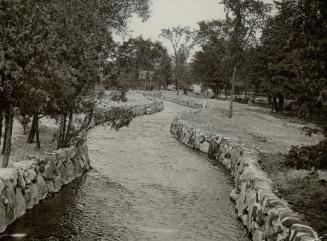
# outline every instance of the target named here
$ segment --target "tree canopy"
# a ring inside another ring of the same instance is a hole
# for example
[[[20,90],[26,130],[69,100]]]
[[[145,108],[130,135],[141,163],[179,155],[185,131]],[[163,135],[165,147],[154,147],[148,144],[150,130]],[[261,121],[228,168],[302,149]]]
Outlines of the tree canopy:
[[[279,99],[279,106],[275,111],[283,111],[284,99],[295,100],[301,112],[306,113],[313,112],[318,115],[325,111],[327,93],[326,66],[326,41],[327,37],[326,12],[326,2],[322,0],[286,0],[274,1],[274,5],[268,5],[258,0],[226,0],[221,2],[225,5],[226,19],[199,22],[198,36],[200,40],[201,50],[196,53],[193,59],[192,69],[194,74],[208,86],[214,89],[224,89],[233,93],[235,88],[236,93],[266,93],[270,99]],[[273,6],[273,14],[268,13]]]
[[[49,1],[31,0],[5,0],[0,2],[0,85],[1,113],[5,112],[5,131],[3,151],[4,155],[3,168],[8,165],[10,151],[14,108],[19,109],[21,114],[35,116],[36,124],[41,113],[54,117],[59,121],[61,127],[58,142],[58,147],[67,145],[72,137],[72,124],[73,114],[80,112],[86,95],[89,95],[95,84],[101,80],[102,71],[107,64],[108,59],[115,46],[112,36],[112,31],[123,31],[126,27],[127,19],[135,13],[145,20],[149,15],[149,0],[106,1],[102,0],[98,1],[93,0],[89,1],[73,0],[64,2],[56,0]]]

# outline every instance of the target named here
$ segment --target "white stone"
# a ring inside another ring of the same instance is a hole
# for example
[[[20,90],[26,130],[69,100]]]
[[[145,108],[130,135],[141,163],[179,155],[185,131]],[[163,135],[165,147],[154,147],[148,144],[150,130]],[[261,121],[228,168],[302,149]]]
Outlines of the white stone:
[[[230,198],[234,201],[236,201],[236,200],[238,196],[236,189],[234,188],[230,194]]]
[[[28,169],[24,174],[24,176],[26,184],[29,184],[36,180],[36,177],[37,175],[35,171],[31,169]]]
[[[42,176],[38,175],[37,178],[36,183],[38,190],[38,200],[42,200],[42,199],[46,198],[47,194],[48,194],[48,190],[47,185]]]
[[[54,193],[55,192],[54,185],[52,181],[47,181],[46,184],[48,189],[48,193]]]
[[[20,188],[16,188],[16,214],[17,218],[19,218],[25,214],[26,212],[26,205],[25,201],[24,196],[23,196]]]
[[[61,189],[62,185],[62,181],[61,176],[55,176],[53,180],[54,192],[59,192]]]
[[[206,141],[205,141],[201,144],[200,145],[200,151],[205,152],[203,153],[208,153],[209,148],[210,144]]]

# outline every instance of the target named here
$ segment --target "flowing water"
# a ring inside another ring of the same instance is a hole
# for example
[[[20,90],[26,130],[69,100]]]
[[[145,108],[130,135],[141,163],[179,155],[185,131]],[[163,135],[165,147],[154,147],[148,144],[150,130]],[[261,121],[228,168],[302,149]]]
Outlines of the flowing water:
[[[25,233],[28,237],[20,240],[168,240],[205,240],[236,241],[245,240],[242,227],[236,217],[234,209],[234,204],[230,201],[229,194],[232,189],[232,180],[224,168],[209,161],[206,156],[185,146],[172,137],[168,130],[172,119],[178,112],[191,110],[189,108],[165,102],[165,108],[163,112],[150,115],[137,117],[128,128],[124,128],[117,132],[106,126],[99,126],[91,130],[88,137],[89,153],[93,168],[89,173],[65,187],[61,192],[46,200],[29,212],[22,218],[8,228],[8,233]]]

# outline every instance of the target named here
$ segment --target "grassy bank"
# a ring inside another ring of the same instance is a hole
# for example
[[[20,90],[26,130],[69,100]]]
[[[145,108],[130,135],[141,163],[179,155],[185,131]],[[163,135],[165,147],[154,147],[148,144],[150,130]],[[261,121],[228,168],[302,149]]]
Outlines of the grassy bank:
[[[304,170],[300,170],[288,167],[285,163],[286,159],[285,157],[292,146],[305,145],[313,145],[324,139],[324,137],[321,131],[310,136],[306,135],[305,129],[306,123],[298,119],[277,115],[272,115],[269,109],[256,106],[251,106],[235,103],[234,108],[234,115],[232,119],[228,118],[228,112],[229,102],[216,100],[208,102],[208,108],[194,113],[184,113],[182,118],[196,127],[209,132],[221,133],[225,136],[231,137],[241,144],[244,149],[254,150],[257,155],[260,164],[274,182],[275,193],[288,201],[294,211],[298,212],[304,215],[304,219],[321,234],[327,233],[327,217],[326,213],[327,201],[327,172],[323,171]],[[311,123],[309,126],[313,128],[319,128]]]
[[[14,121],[12,143],[12,148],[10,158],[10,163],[14,163],[20,161],[28,159],[30,155],[31,156],[40,155],[47,152],[52,151],[57,149],[57,144],[55,136],[57,134],[59,126],[54,119],[44,117],[40,119],[39,128],[40,135],[41,149],[36,148],[36,143],[27,144],[28,132],[31,126],[29,125],[27,129],[27,133],[23,134],[23,129],[20,123],[15,119]],[[127,95],[127,102],[123,103],[122,102],[118,103],[110,100],[109,95],[106,94],[103,99],[99,103],[99,107],[116,107],[124,105],[130,106],[131,105],[140,105],[144,104],[149,103],[149,99],[145,98],[142,94],[139,94],[133,91],[129,91]],[[0,159],[2,160],[3,156],[0,151]],[[3,137],[0,142],[3,143]]]

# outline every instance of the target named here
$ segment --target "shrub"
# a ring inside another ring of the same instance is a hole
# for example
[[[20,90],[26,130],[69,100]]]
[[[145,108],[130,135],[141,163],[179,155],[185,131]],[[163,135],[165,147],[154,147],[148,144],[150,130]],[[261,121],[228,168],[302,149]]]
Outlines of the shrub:
[[[286,158],[286,163],[285,161],[286,166],[293,167],[299,169],[307,169],[309,170],[313,168],[318,169],[327,169],[327,140],[323,140],[319,144],[310,146],[305,146],[299,147],[295,146],[291,148]]]

